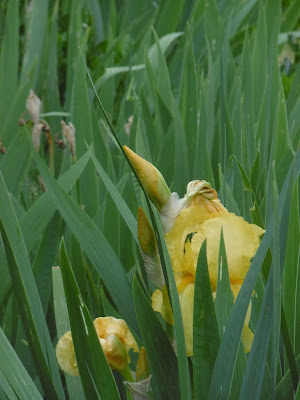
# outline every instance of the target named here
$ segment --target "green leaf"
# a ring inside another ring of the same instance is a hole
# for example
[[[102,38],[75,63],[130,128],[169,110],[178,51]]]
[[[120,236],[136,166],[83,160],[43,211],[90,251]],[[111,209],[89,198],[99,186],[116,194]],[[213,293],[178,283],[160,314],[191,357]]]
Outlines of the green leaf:
[[[19,24],[19,17],[18,13],[19,7],[19,0],[11,0],[7,6],[7,13],[5,23],[5,30],[1,45],[0,70],[0,93],[3,93],[0,97],[0,121],[4,121],[4,117],[8,112],[13,100],[14,96],[17,90],[19,56],[18,52],[19,44],[18,38]]]
[[[65,220],[68,226],[81,245],[86,254],[99,274],[114,300],[122,316],[133,328],[137,328],[137,324],[134,312],[133,301],[130,285],[124,269],[116,255],[102,233],[96,225],[73,199],[67,195],[50,174],[45,165],[38,154],[34,152],[34,159],[51,195],[52,199],[56,205],[57,209]]]
[[[220,342],[220,338],[218,332],[218,326],[216,318],[214,301],[212,295],[207,261],[206,246],[206,239],[200,249],[197,266],[195,282],[194,301],[193,346],[193,366],[194,398],[206,400],[208,397],[213,370]]]
[[[222,387],[221,399],[227,399],[229,396],[237,354],[244,322],[250,299],[260,270],[273,236],[273,221],[271,220],[265,234],[254,258],[253,258],[251,266],[236,300],[229,318],[225,332],[222,339],[215,366],[212,381],[209,399],[215,399]],[[279,199],[279,214],[280,216],[283,212],[286,201],[288,192],[293,175],[293,165],[292,165],[287,176],[286,180]],[[225,366],[224,360],[227,361]]]
[[[68,258],[63,240],[62,239],[60,250],[60,264],[63,281],[66,300],[70,321],[72,336],[80,377],[85,395],[87,399],[96,399],[101,398],[120,399],[120,397],[112,373],[102,349],[90,314],[83,300],[76,281]]]
[[[63,334],[70,330],[70,325],[69,318],[65,296],[61,272],[59,267],[52,267],[53,293],[53,298],[54,306],[55,320],[57,332],[57,337],[59,338],[63,336]],[[70,399],[75,400],[80,400],[84,399],[84,395],[81,383],[80,378],[76,376],[72,376],[66,373],[65,372],[65,377],[69,395]]]
[[[173,400],[180,399],[180,395],[177,360],[173,349],[168,338],[165,333],[149,301],[146,297],[138,283],[136,277],[133,278],[133,292],[136,311],[140,329],[150,366],[153,381],[152,386],[154,398],[167,399]]]
[[[75,127],[76,131],[76,154],[79,158],[86,152],[86,141],[90,146],[93,142],[93,132],[91,112],[91,105],[88,98],[85,70],[83,60],[79,58],[74,78],[72,94],[71,111],[72,117],[71,121]],[[81,199],[78,200],[86,206],[86,210],[87,214],[94,218],[99,208],[99,192],[95,169],[91,161],[90,161],[80,177],[80,183]]]
[[[116,205],[119,211],[127,225],[137,243],[138,243],[137,234],[137,222],[131,211],[116,187],[110,179],[97,159],[89,148],[89,153],[97,171],[99,174],[106,188],[110,194],[112,199]]]
[[[42,400],[42,397],[27,371],[23,365],[0,327],[0,357],[1,361],[0,368],[0,375],[3,374],[10,386],[11,391],[16,394],[16,399],[25,400]],[[9,392],[7,389],[6,393],[9,398],[13,398],[9,396]],[[1,376],[0,379],[1,382]]]
[[[63,391],[53,350],[41,303],[23,238],[19,224],[16,217],[1,172],[0,174],[0,223],[2,238],[4,244],[14,290],[30,350],[32,354],[44,391],[54,399],[60,399],[64,398]]]
[[[47,192],[40,197],[20,220],[20,225],[25,242],[28,253],[32,250],[36,242],[47,225],[56,210],[56,207],[48,190]],[[70,191],[84,169],[90,157],[88,152],[86,152],[64,175],[58,179],[59,184],[63,187],[66,192]]]
[[[269,344],[272,326],[273,310],[273,300],[272,296],[273,284],[273,273],[270,273],[268,283],[266,289],[264,298],[260,312],[255,334],[251,350],[246,369],[240,394],[240,400],[247,398],[256,399],[260,399],[260,396],[262,388],[264,375],[266,367],[266,360]]]
[[[27,36],[26,41],[25,53],[23,59],[21,75],[21,82],[25,82],[28,73],[32,67],[33,63],[37,61],[37,69],[35,74],[34,83],[36,82],[39,71],[41,61],[41,57],[44,41],[48,19],[48,0],[35,0],[34,7],[31,7],[28,11],[28,24],[26,32]]]

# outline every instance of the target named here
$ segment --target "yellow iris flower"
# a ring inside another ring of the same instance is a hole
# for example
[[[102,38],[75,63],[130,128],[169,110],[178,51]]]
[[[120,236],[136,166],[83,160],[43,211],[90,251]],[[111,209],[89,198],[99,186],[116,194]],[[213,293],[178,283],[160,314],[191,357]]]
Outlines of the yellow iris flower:
[[[212,291],[215,298],[218,275],[218,263],[220,236],[223,231],[231,288],[235,301],[260,242],[260,237],[265,231],[256,225],[250,224],[240,217],[228,212],[217,197],[217,193],[208,182],[196,180],[189,183],[187,187],[187,192],[183,199],[179,199],[178,193],[170,193],[166,188],[166,184],[162,175],[154,166],[125,147],[126,152],[137,172],[150,198],[159,211],[174,274],[181,308],[187,353],[188,357],[193,354],[193,318],[194,290],[196,269],[199,252],[203,241],[207,238],[207,258]],[[152,294],[152,305],[154,310],[161,313],[166,322],[173,324],[173,317],[166,287],[156,286],[160,287]],[[253,338],[253,334],[248,326],[251,313],[251,302],[250,302],[245,320],[242,338],[246,352],[250,351]],[[158,263],[152,268],[153,261],[147,263],[146,268],[150,278],[159,276],[158,269]],[[145,243],[141,243],[142,253],[144,253]],[[139,237],[143,237],[140,230]],[[144,238],[149,236],[143,234]]]
[[[207,238],[207,258],[212,292],[216,291],[218,276],[218,260],[221,231],[223,229],[224,240],[228,264],[229,275],[231,287],[235,300],[237,296],[260,242],[259,238],[265,231],[254,224],[250,224],[240,217],[228,212],[216,197],[216,193],[212,188],[210,199],[206,194],[198,193],[194,194],[187,207],[181,210],[171,231],[165,235],[166,242],[170,256],[178,292],[183,321],[187,353],[188,357],[193,354],[193,311],[195,278],[198,256],[202,244]],[[168,323],[170,321],[170,309],[167,305],[163,292],[156,290],[152,297],[152,304],[155,311],[159,311]],[[245,323],[243,334],[243,341],[246,352],[250,351],[253,338],[253,334],[248,325],[251,312],[250,304]],[[189,234],[193,234],[192,238],[188,239]]]

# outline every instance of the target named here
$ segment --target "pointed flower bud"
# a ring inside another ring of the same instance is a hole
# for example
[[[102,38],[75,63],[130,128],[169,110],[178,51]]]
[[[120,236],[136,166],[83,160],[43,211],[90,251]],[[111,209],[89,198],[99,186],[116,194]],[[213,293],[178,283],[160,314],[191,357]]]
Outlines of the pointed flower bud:
[[[130,360],[128,353],[131,348],[135,352],[139,352],[138,347],[136,342],[125,321],[121,319],[117,319],[109,316],[110,317],[100,317],[94,320],[94,325],[105,355],[112,369],[123,370],[129,364]]]
[[[70,121],[68,125],[67,125],[64,120],[61,121],[62,131],[63,135],[67,141],[70,148],[71,152],[73,158],[76,158],[76,151],[75,132],[75,128],[73,124]]]
[[[150,280],[158,287],[161,288],[164,286],[165,282],[163,273],[160,261],[158,250],[154,233],[151,225],[145,213],[142,208],[138,208],[138,238],[141,248],[141,254],[144,262],[145,268]]]
[[[162,175],[158,169],[146,160],[139,156],[126,146],[123,147],[125,151],[141,180],[150,199],[159,211],[161,210],[168,200],[171,194],[171,193]]]
[[[31,88],[29,95],[26,101],[26,107],[31,117],[34,124],[37,124],[39,121],[39,117],[41,105],[41,101],[37,96]]]
[[[106,339],[100,338],[100,342],[104,353],[111,368],[117,370],[122,371],[127,367],[128,363],[128,355],[125,348],[117,336],[113,334],[111,334],[106,337]]]
[[[140,350],[140,352],[136,367],[136,380],[137,382],[142,381],[147,378],[149,377],[150,373],[149,374],[149,369],[147,357],[145,348],[142,346]]]

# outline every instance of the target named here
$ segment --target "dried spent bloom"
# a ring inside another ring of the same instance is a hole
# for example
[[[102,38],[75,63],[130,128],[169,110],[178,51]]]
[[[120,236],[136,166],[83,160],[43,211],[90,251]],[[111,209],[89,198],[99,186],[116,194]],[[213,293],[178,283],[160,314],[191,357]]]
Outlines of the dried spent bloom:
[[[153,203],[159,211],[163,208],[166,203],[171,195],[171,193],[162,175],[158,169],[150,163],[139,156],[126,146],[123,147],[125,151],[141,180],[149,197]]]
[[[254,224],[250,224],[240,217],[228,212],[218,199],[216,193],[206,181],[193,181],[188,185],[184,205],[173,223],[172,229],[167,232],[165,237],[175,277],[182,314],[187,352],[188,357],[193,354],[193,311],[195,278],[198,256],[202,244],[207,238],[207,256],[210,279],[212,290],[216,291],[218,275],[218,260],[221,231],[223,231],[231,288],[235,298],[237,296],[260,242],[260,237],[265,231]],[[157,289],[152,296],[153,309],[160,312],[168,323],[171,310],[166,300],[170,300]],[[246,351],[250,351],[253,334],[248,326],[250,314],[246,317],[242,340]],[[164,316],[168,315],[168,319]]]
[[[126,381],[124,382],[126,386],[129,390],[132,398],[134,400],[151,400],[152,398],[151,389],[150,391],[150,386],[151,374],[150,376],[143,380],[136,382],[128,382]]]
[[[38,124],[41,105],[41,101],[31,88],[29,95],[26,101],[26,107],[29,113],[34,124],[34,125]]]
[[[94,320],[94,325],[101,345],[104,353],[111,368],[121,371],[128,367],[130,360],[128,353],[131,348],[135,353],[139,351],[137,344],[133,336],[124,320],[118,319],[111,317],[100,317]],[[61,368],[66,372],[72,375],[79,375],[75,354],[71,332],[66,332],[59,340],[56,347],[56,354],[57,360]]]
[[[38,153],[40,149],[40,136],[44,126],[42,123],[38,123],[34,125],[32,132],[32,140],[35,148]]]
[[[138,216],[137,220],[138,224],[138,238],[141,248],[141,254],[144,262],[145,268],[150,279],[157,287],[162,288],[165,284],[164,277],[160,261],[158,250],[154,233],[151,225],[145,213],[142,208],[138,208]]]
[[[76,158],[76,146],[75,133],[75,129],[74,125],[70,122],[69,121],[68,126],[63,120],[61,121],[62,131],[63,135],[67,141],[70,148],[71,153],[73,158]]]
[[[133,121],[133,115],[132,115],[128,118],[128,122],[124,124],[124,128],[127,135],[129,136],[130,134],[131,129]]]

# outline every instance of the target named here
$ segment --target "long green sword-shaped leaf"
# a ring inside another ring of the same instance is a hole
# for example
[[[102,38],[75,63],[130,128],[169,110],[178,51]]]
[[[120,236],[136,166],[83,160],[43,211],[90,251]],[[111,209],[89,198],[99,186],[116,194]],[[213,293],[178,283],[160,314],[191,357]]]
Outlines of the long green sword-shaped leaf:
[[[272,325],[273,309],[272,293],[273,287],[273,273],[270,273],[268,282],[256,329],[254,338],[244,377],[239,399],[241,400],[248,398],[255,400],[259,400],[261,392],[266,364],[265,366]]]
[[[152,387],[154,398],[175,400],[176,399],[180,399],[180,391],[178,377],[178,369],[176,357],[173,349],[168,338],[165,333],[158,319],[155,314],[149,301],[144,294],[135,277],[133,281],[133,291],[136,310],[138,320],[144,344],[150,364],[153,376]]]
[[[63,240],[62,239],[60,250],[60,264],[69,316],[77,363],[83,388],[86,398],[91,400],[102,399],[120,399],[118,391],[110,368],[105,357],[90,314],[84,302],[76,281],[68,258]]]
[[[38,154],[34,151],[33,157],[51,195],[53,201],[72,232],[82,246],[86,254],[100,275],[114,300],[122,317],[127,320],[128,324],[138,331],[137,323],[134,311],[133,299],[130,285],[124,269],[112,248],[102,233],[93,221],[70,196],[68,196],[51,175]]]
[[[56,210],[56,206],[52,200],[49,192],[46,192],[40,197],[20,220],[19,223],[28,253],[32,250],[36,242],[47,225]],[[70,190],[77,180],[89,159],[89,155],[87,152],[81,159],[76,162],[58,181],[66,192]],[[0,273],[5,274],[5,278],[1,281],[0,288],[0,302],[2,301],[3,297],[9,289],[11,282],[10,275],[7,275],[5,269],[7,268],[4,261],[1,266]],[[2,252],[0,247],[0,257]]]
[[[97,171],[99,174],[105,186],[109,192],[111,196],[122,216],[137,243],[139,243],[137,237],[137,222],[131,211],[116,187],[110,179],[97,159],[89,148],[89,153]]]
[[[244,322],[249,302],[259,273],[266,254],[271,242],[273,235],[273,222],[272,220],[267,228],[266,233],[256,254],[252,262],[251,266],[231,312],[225,333],[224,333],[218,354],[214,370],[209,399],[211,400],[216,399],[221,389],[221,400],[229,398],[233,376],[234,369],[236,362],[237,354]],[[294,169],[294,164],[292,164],[288,174],[279,199],[279,214],[280,216],[283,212],[286,201],[288,192],[292,181]]]
[[[215,307],[212,295],[207,262],[206,247],[206,239],[200,250],[197,266],[195,282],[194,303],[193,343],[193,366],[194,398],[206,400],[208,396],[214,366],[220,342],[220,338],[218,332],[218,327],[216,318]]]
[[[44,392],[50,397],[54,399],[63,399],[64,395],[52,346],[37,288],[20,228],[1,173],[0,174],[0,225],[2,237],[13,284],[14,293],[16,298],[29,345]]]
[[[20,220],[20,225],[27,249],[28,253],[32,250],[35,243],[38,239],[40,235],[47,225],[55,211],[56,207],[48,191],[40,197]],[[87,151],[62,177],[58,178],[58,182],[66,192],[70,191],[84,169],[90,157]]]
[[[66,302],[61,272],[59,267],[52,267],[53,293],[53,299],[54,305],[55,319],[58,339],[65,333],[70,330],[70,325],[68,312]],[[66,382],[70,399],[75,400],[82,400],[84,397],[84,395],[80,379],[79,377],[68,375],[70,374],[65,373]]]
[[[11,387],[16,394],[20,400],[42,400],[42,396],[33,382],[27,371],[21,362],[8,340],[0,327],[0,372],[5,376]],[[10,393],[5,393],[8,395]]]

